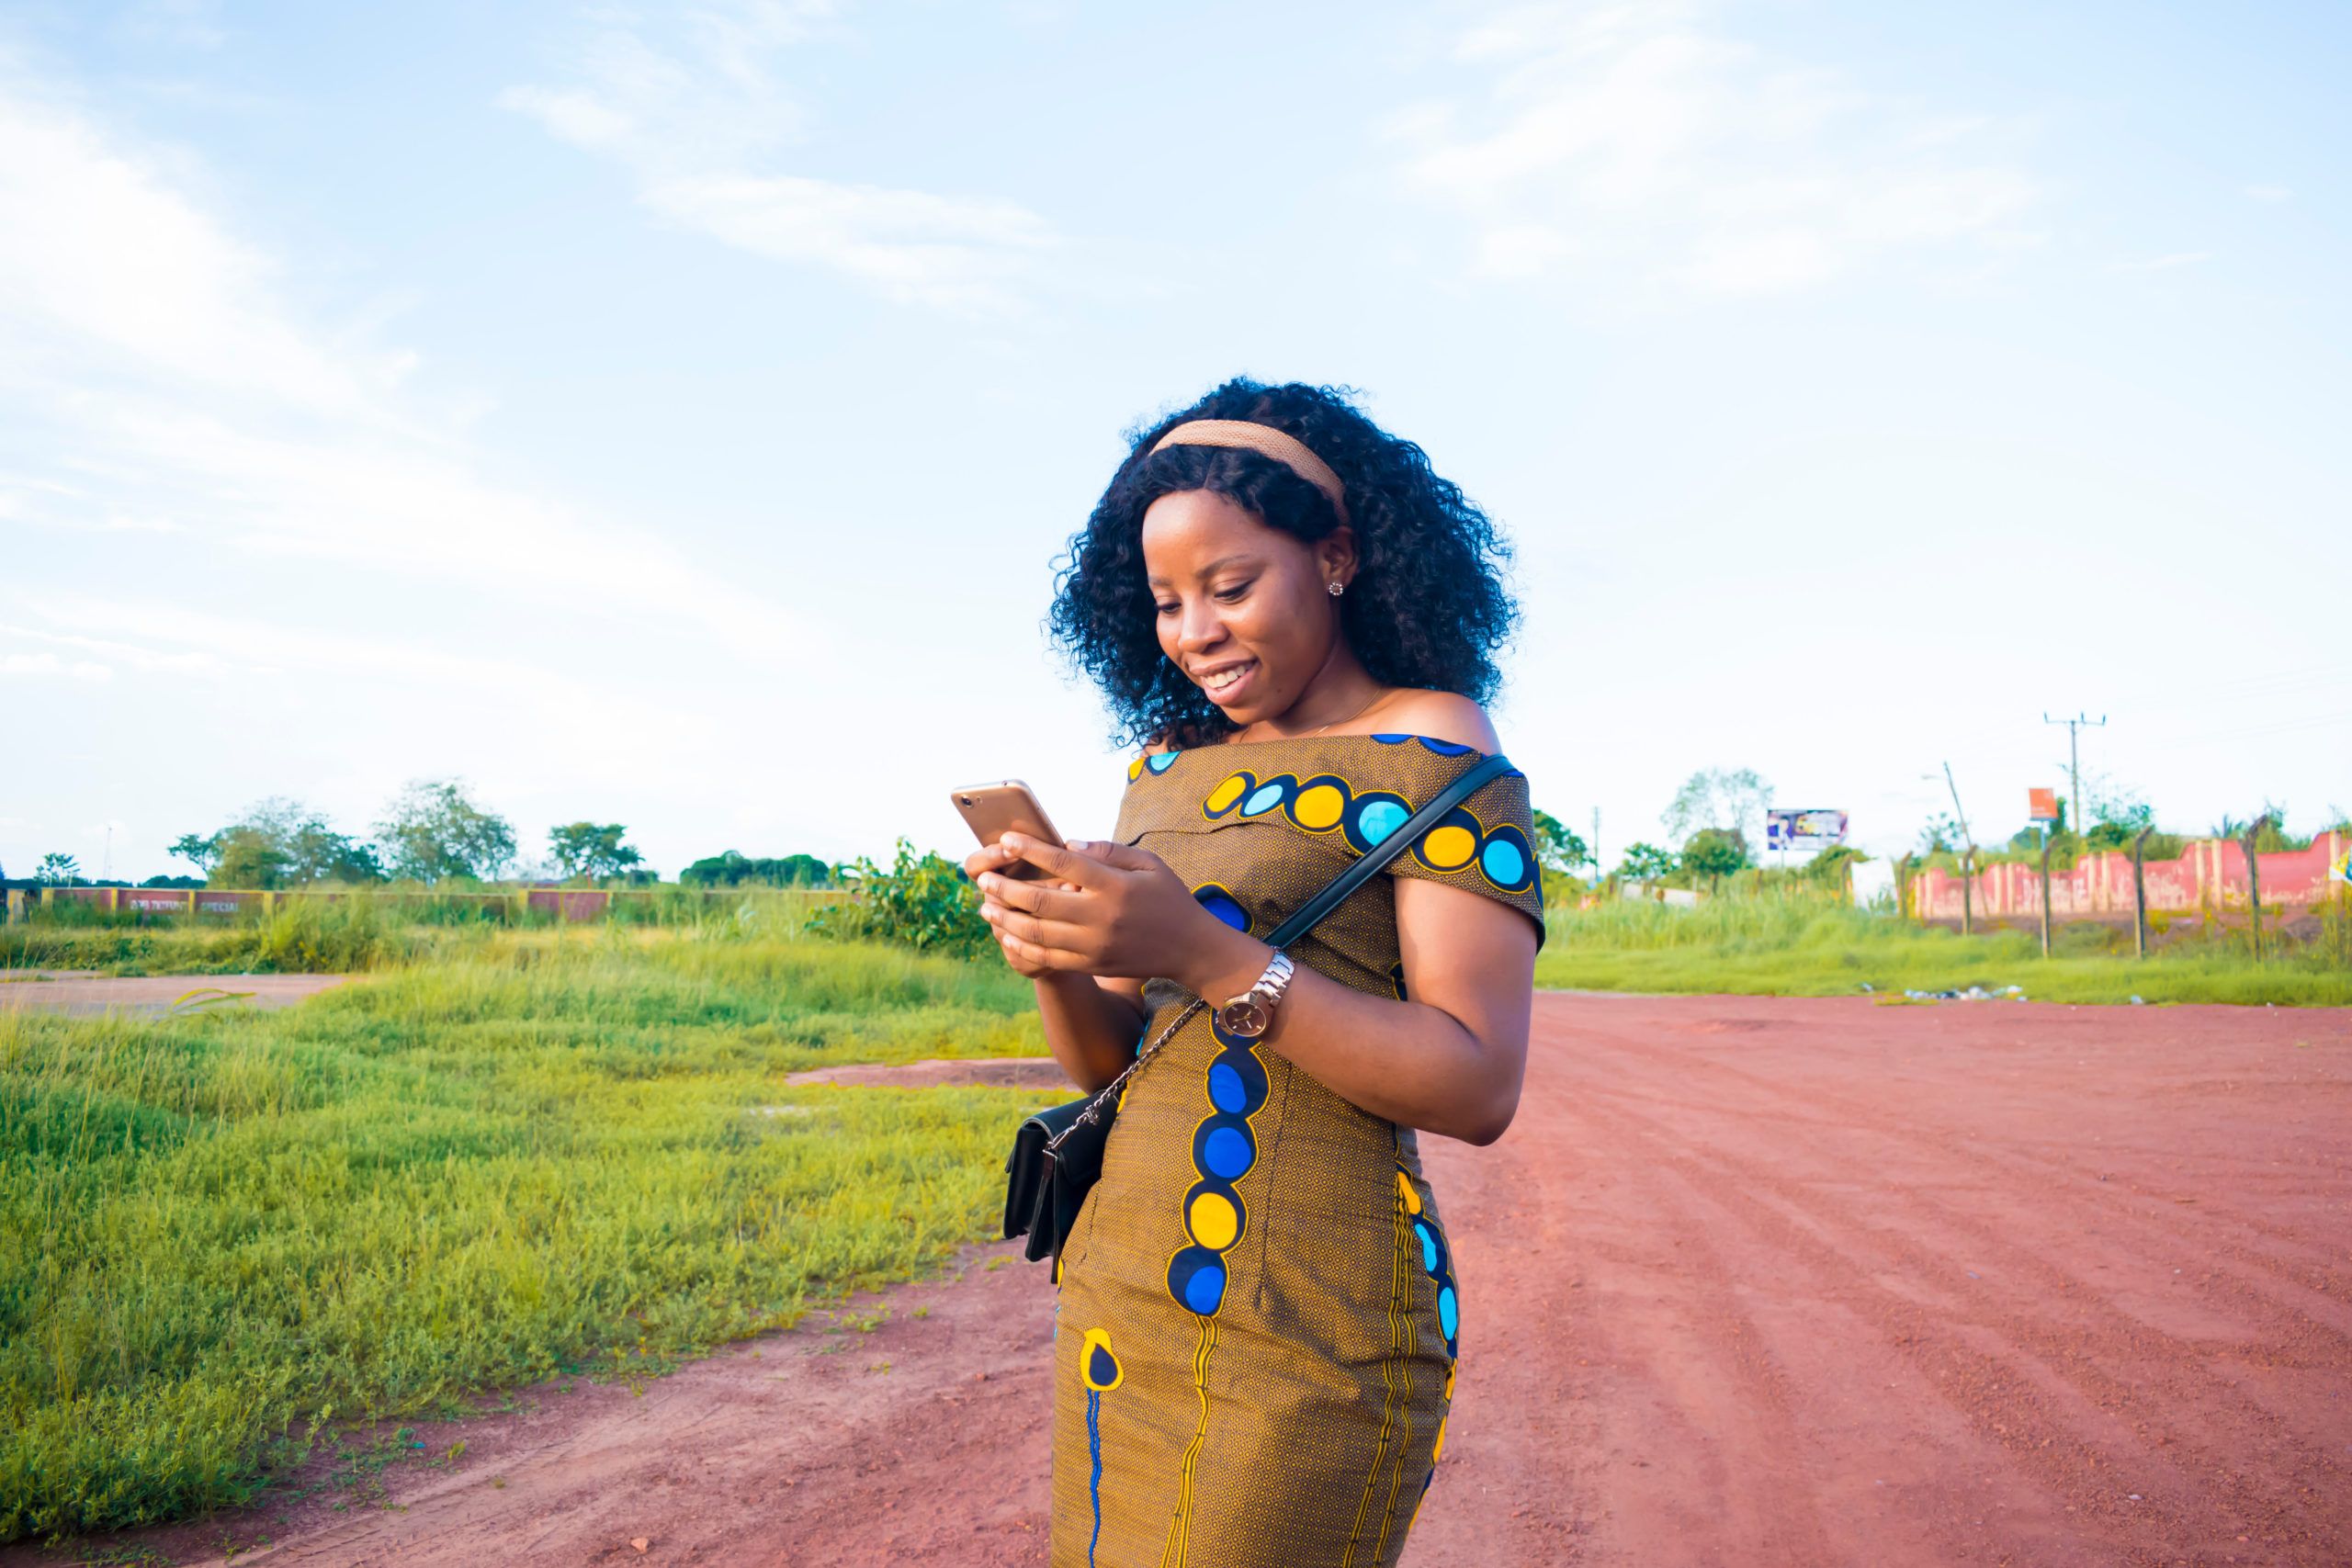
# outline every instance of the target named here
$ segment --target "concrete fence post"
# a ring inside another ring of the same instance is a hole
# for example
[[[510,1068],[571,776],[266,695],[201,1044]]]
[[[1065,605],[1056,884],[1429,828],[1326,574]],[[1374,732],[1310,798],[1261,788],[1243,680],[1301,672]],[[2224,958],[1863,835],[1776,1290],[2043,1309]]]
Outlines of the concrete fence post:
[[[2042,837],[2040,857],[2040,884],[2041,942],[2042,956],[2046,959],[2052,955],[2052,922],[2050,863],[2051,848],[2051,836],[2046,830]]]
[[[2135,956],[2145,959],[2148,949],[2149,927],[2146,891],[2144,878],[2144,848],[2146,840],[2154,829],[2152,826],[2140,829],[2133,840],[2132,852],[2132,877],[2135,914]]]
[[[2242,842],[2245,855],[2249,892],[2250,936],[2253,958],[2258,963],[2262,957],[2261,903],[2256,842],[2261,830],[2271,821],[2270,816],[2267,813],[2250,825]]]

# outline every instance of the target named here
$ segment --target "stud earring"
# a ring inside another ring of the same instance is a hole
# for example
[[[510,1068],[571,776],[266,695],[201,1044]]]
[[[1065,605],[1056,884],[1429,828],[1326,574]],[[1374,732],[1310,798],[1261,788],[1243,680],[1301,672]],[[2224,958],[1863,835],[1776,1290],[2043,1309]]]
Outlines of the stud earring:
[[[1335,581],[1327,585],[1329,595],[1336,598],[1343,594],[1345,590],[1342,582]]]

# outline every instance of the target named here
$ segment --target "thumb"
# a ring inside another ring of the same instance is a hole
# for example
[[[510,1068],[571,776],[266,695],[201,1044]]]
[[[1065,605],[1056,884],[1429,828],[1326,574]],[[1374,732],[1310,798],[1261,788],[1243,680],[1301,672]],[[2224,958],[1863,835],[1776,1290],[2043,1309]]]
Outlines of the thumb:
[[[1113,868],[1129,871],[1149,870],[1158,863],[1158,859],[1150,853],[1115,840],[1105,840],[1070,845],[1072,849]]]

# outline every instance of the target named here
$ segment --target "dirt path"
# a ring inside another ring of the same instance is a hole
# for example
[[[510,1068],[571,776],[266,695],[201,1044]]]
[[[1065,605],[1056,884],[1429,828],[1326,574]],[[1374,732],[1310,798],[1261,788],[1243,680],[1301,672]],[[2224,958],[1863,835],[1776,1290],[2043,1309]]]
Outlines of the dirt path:
[[[2315,1564],[2352,1562],[2352,1025],[2346,1012],[2199,1008],[2100,1010],[2017,1003],[1876,1008],[1866,1001],[1544,997],[1521,1119],[1494,1149],[1429,1148],[1465,1285],[1464,1358],[1446,1458],[1406,1561],[1419,1568],[1511,1565]],[[468,1442],[453,1468],[387,1472],[393,1510],[339,1517],[308,1502],[284,1524],[247,1517],[146,1538],[177,1556],[276,1535],[237,1562],[443,1564],[628,1562],[1001,1565],[1045,1563],[1050,1292],[1040,1274],[995,1248],[952,1280],[891,1293],[889,1321],[866,1335],[806,1329],[736,1348],[645,1388],[541,1393],[537,1413],[421,1431],[432,1451]]]
[[[349,979],[342,975],[212,975],[173,976],[102,976],[85,971],[10,972],[0,978],[0,1007],[54,1011],[74,1016],[94,1016],[112,1010],[142,1015],[163,1014],[177,1006],[212,1009],[229,1007],[275,1009],[291,1005]]]

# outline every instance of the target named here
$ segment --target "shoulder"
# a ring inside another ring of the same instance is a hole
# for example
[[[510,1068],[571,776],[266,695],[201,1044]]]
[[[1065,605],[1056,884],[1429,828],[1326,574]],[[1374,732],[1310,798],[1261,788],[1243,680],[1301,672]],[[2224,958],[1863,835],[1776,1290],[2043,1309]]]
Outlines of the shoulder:
[[[1390,695],[1377,709],[1380,731],[1413,734],[1467,747],[1490,754],[1500,750],[1500,743],[1489,717],[1478,703],[1456,693],[1404,687]]]

